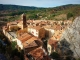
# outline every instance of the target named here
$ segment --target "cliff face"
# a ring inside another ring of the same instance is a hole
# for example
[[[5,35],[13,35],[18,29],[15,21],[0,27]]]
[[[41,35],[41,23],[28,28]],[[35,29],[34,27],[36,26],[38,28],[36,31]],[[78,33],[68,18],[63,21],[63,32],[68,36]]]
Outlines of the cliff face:
[[[62,46],[63,50],[65,50],[66,52],[69,53],[69,55],[70,55],[76,58],[80,58],[80,16],[78,17],[73,22],[71,26],[67,28],[64,32],[60,41],[60,45]],[[69,53],[70,52],[70,53]]]

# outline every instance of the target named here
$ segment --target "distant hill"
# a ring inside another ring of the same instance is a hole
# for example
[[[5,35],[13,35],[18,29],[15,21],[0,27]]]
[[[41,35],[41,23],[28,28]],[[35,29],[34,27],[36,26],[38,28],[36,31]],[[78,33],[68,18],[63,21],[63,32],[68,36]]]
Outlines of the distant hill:
[[[26,6],[14,5],[10,5],[4,4],[0,4],[0,11],[3,10],[32,10],[39,9],[37,7],[31,6]]]
[[[74,16],[74,18],[78,16],[80,16],[80,4],[67,4],[69,5],[64,5],[52,8],[50,8],[49,7],[48,12],[51,12],[50,15],[54,14],[52,15],[57,16],[58,16],[62,14],[64,14],[68,15],[69,14]],[[51,17],[50,17],[50,18],[54,19]],[[63,17],[62,16],[62,18],[63,18]],[[66,16],[66,18],[67,18],[67,17]],[[65,19],[65,18],[64,17],[64,19]]]
[[[0,11],[3,10],[32,10],[41,9],[43,8],[31,6],[26,6],[14,5],[4,4],[0,4]],[[73,7],[80,6],[80,4],[67,4],[69,5],[64,5],[56,7],[49,8],[45,8],[48,9],[61,10]]]
[[[79,6],[80,8],[80,4],[69,4],[65,5],[59,6],[52,8],[58,10],[62,10],[75,7]]]
[[[43,8],[31,6],[26,6],[12,5],[0,4],[0,17],[1,15],[0,20],[9,21],[21,19],[19,18],[22,13],[25,13],[27,18],[28,19],[32,19],[36,20],[37,19],[42,20],[40,19],[47,20],[66,20],[71,18],[71,20],[78,16],[80,16],[80,4],[71,4],[65,5],[54,7],[47,8]]]

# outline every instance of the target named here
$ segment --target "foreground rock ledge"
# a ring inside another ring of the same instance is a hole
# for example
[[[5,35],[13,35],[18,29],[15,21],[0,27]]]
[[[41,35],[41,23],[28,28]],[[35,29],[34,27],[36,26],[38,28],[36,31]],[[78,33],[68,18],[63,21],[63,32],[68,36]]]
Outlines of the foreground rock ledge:
[[[63,42],[64,47],[72,52],[70,52],[72,56],[76,58],[80,58],[80,16],[78,17],[73,21],[72,25],[66,29],[66,30],[64,31],[62,36],[60,40],[60,42],[62,41],[65,41],[65,42]],[[61,43],[60,43],[61,44]],[[64,49],[65,50],[65,49]],[[68,53],[69,53],[69,52]]]

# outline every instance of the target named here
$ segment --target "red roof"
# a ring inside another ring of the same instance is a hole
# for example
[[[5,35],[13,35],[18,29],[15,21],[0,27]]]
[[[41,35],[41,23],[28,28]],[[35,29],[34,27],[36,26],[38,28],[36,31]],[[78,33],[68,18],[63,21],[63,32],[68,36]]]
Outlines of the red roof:
[[[35,37],[32,37],[30,38],[23,43],[23,45],[25,48],[29,48],[35,46],[37,46],[36,42],[34,41],[39,39]]]
[[[38,26],[34,26],[36,27],[33,27],[33,29],[39,30],[43,27]]]
[[[51,45],[57,44],[57,42],[59,41],[55,40],[50,39],[49,41],[48,39],[48,43]]]
[[[34,60],[41,60],[45,54],[44,53],[42,49],[40,48],[38,48],[34,50],[29,53],[36,59]]]
[[[58,25],[54,25],[53,28],[55,30],[61,30],[62,28],[62,26]]]
[[[33,36],[29,35],[31,34],[25,33],[19,37],[17,38],[20,40],[23,42],[24,42],[31,38]]]

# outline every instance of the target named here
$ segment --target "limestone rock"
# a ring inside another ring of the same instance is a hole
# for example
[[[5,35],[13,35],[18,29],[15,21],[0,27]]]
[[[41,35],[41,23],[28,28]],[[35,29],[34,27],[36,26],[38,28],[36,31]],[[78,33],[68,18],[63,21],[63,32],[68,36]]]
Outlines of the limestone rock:
[[[72,51],[72,56],[76,58],[80,58],[80,16],[78,17],[73,21],[72,25],[67,28],[65,31],[63,32],[62,38],[60,39],[60,43],[61,41],[64,41],[65,38],[66,43],[63,42],[63,44],[64,46],[63,47],[67,48],[67,49]],[[61,43],[60,44],[61,44]]]

